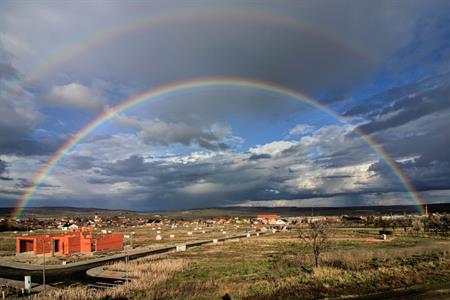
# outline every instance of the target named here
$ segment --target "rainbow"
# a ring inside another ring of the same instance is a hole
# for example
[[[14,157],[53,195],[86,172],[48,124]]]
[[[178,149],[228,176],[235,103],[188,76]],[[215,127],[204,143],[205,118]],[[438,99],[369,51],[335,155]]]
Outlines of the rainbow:
[[[33,82],[44,77],[57,67],[70,60],[90,50],[127,34],[147,28],[152,28],[180,22],[184,22],[192,20],[214,21],[219,18],[223,18],[229,21],[235,20],[239,21],[254,22],[260,24],[271,24],[287,29],[310,34],[335,44],[344,49],[365,60],[373,62],[377,60],[374,55],[370,54],[370,49],[363,48],[359,45],[349,40],[335,34],[323,28],[319,28],[299,19],[270,11],[250,9],[237,10],[225,9],[199,9],[194,7],[181,10],[169,11],[156,14],[145,15],[144,17],[134,19],[130,22],[123,24],[97,32],[63,48],[44,60],[46,63],[38,65],[28,72],[25,82]]]
[[[57,164],[81,141],[85,138],[98,127],[116,116],[120,113],[139,104],[162,96],[166,96],[181,91],[188,91],[211,87],[239,87],[271,92],[291,98],[323,111],[342,122],[352,127],[363,139],[380,157],[397,177],[404,187],[414,201],[419,213],[423,213],[423,208],[424,202],[420,195],[418,194],[406,175],[402,173],[397,164],[385,151],[382,147],[375,142],[370,136],[357,127],[350,124],[340,115],[326,106],[308,96],[288,88],[272,83],[249,79],[229,77],[213,78],[199,79],[177,82],[148,90],[117,105],[108,109],[103,113],[70,138],[67,142],[58,149],[47,163],[40,168],[29,187],[20,199],[13,215],[18,219],[21,215],[23,210],[36,192],[45,179]]]

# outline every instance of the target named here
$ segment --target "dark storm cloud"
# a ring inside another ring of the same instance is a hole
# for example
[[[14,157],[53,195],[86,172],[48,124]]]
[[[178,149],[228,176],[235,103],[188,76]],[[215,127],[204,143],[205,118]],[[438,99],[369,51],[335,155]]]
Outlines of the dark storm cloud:
[[[367,149],[361,147],[359,138],[342,128],[330,127],[332,128],[319,130],[313,134],[308,142],[292,146],[276,154],[270,154],[262,148],[253,153],[235,153],[217,154],[210,157],[184,159],[180,157],[145,158],[140,155],[132,155],[127,158],[108,163],[97,162],[93,168],[95,172],[87,178],[88,183],[103,185],[127,183],[133,188],[126,197],[132,197],[139,200],[142,205],[153,205],[159,207],[184,207],[220,205],[241,202],[249,199],[260,200],[287,199],[305,199],[313,197],[335,197],[346,193],[385,192],[385,187],[381,184],[355,187],[350,183],[358,180],[352,165],[368,161]],[[337,155],[343,161],[337,166],[322,167],[323,161]],[[302,188],[303,183],[310,180],[317,181],[317,186],[309,188]],[[321,150],[315,155],[306,155],[317,149]],[[340,185],[349,185],[349,188],[337,189]],[[269,190],[277,191],[277,193],[266,192]],[[348,168],[340,170],[341,166]],[[402,190],[401,186],[395,189]]]
[[[137,155],[133,155],[128,158],[123,160],[119,160],[113,164],[109,164],[105,170],[107,173],[121,176],[121,175],[133,177],[142,175],[142,173],[148,170],[152,166],[144,164],[144,158]]]
[[[353,131],[349,131],[337,126],[327,126],[316,131],[311,135],[313,138],[311,142],[310,147],[316,146],[320,150],[320,154],[312,155],[316,164],[324,168],[337,168],[349,165],[350,164],[356,164],[364,162],[373,158],[375,154],[361,136]],[[304,151],[304,147],[300,144],[283,151],[286,155],[308,155]]]
[[[0,159],[0,175],[4,173],[5,172],[8,165],[6,162]]]
[[[391,134],[388,130],[384,136],[378,136],[379,140],[385,144],[385,148],[395,157],[404,157],[413,156],[416,158],[403,162],[397,162],[400,169],[409,177],[416,189],[421,190],[444,189],[450,188],[450,155],[448,150],[450,146],[450,134],[448,130],[450,123],[450,111],[446,110],[437,116],[432,115],[422,122],[427,124],[410,124],[409,129],[413,132],[419,132],[419,134],[407,134],[410,132],[403,129],[403,132],[399,132],[399,138],[396,139],[385,137]],[[389,172],[388,171],[375,165],[372,170],[384,175]]]
[[[352,205],[363,204],[369,195],[376,193],[383,195],[394,192],[401,193],[406,190],[384,162],[374,163],[365,171],[367,163],[377,160],[371,149],[356,135],[348,129],[336,126],[329,126],[314,131],[297,143],[291,143],[280,148],[273,146],[262,146],[245,153],[203,154],[199,156],[173,156],[151,157],[135,155],[109,162],[87,159],[70,155],[66,160],[70,166],[71,172],[78,173],[77,164],[73,162],[80,159],[79,170],[88,184],[92,185],[93,190],[112,189],[116,186],[129,186],[123,193],[108,196],[109,205],[120,205],[120,199],[127,199],[127,204],[142,208],[158,209],[202,207],[239,203],[250,200],[268,201],[279,199],[291,200],[331,198],[335,205],[354,199]],[[418,160],[412,164],[408,162],[397,163],[420,191],[445,188],[445,178],[448,178],[448,163],[436,165],[431,161]],[[421,179],[426,183],[428,179],[436,180],[433,185],[421,185]],[[82,199],[92,197],[87,193]]]
[[[71,156],[65,160],[65,164],[75,169],[85,170],[90,169],[95,166],[95,158],[88,156],[78,155],[74,155],[72,156]]]
[[[199,16],[182,18],[183,6],[178,7],[182,13],[170,22],[132,32],[97,48],[76,59],[67,68],[81,75],[86,73],[100,77],[116,77],[116,81],[131,80],[141,82],[146,86],[154,86],[189,78],[216,76],[236,76],[260,79],[278,83],[314,95],[319,95],[325,100],[338,100],[348,95],[354,86],[366,80],[381,68],[388,57],[415,38],[414,29],[429,17],[439,18],[447,4],[443,1],[397,1],[394,6],[389,0],[375,3],[367,1],[330,2],[315,1],[285,3],[278,5],[265,4],[266,12],[272,9],[276,12],[266,18],[251,18],[252,14],[259,8],[247,3],[239,13],[235,13],[226,5],[216,5],[205,1],[204,8],[209,12]],[[283,20],[290,17],[299,22],[298,26],[286,26]],[[128,9],[124,3],[122,7],[112,8],[112,12]],[[140,10],[145,11],[151,7],[141,3]],[[139,13],[131,8],[131,15]]]
[[[443,93],[433,100],[439,102],[449,99],[444,95],[444,90],[448,89],[450,85],[450,74],[449,72],[438,75],[433,75],[419,81],[414,81],[408,84],[392,88],[365,99],[358,105],[356,105],[342,114],[346,116],[357,116],[376,117],[381,111],[386,110],[394,111],[396,109],[390,109],[389,107],[394,104],[398,106],[402,103],[408,104],[407,100],[419,101],[429,93],[434,94]]]
[[[450,177],[450,162],[438,162],[425,164],[419,160],[420,161],[400,162],[396,163],[399,168],[407,175],[416,190],[420,191],[439,190],[446,190],[450,189],[449,179]],[[383,176],[392,178],[392,171],[383,164],[377,163],[370,166],[370,171],[373,171]]]
[[[343,178],[350,178],[353,176],[347,175],[333,175],[329,176],[323,176],[320,178],[328,179]]]
[[[366,108],[363,104],[348,114],[356,116],[360,113],[370,120],[365,124],[360,126],[363,131],[371,133],[374,139],[386,150],[389,155],[398,160],[396,164],[411,181],[417,190],[425,191],[436,189],[450,189],[450,155],[448,150],[450,146],[450,104],[450,74],[443,75],[435,76],[419,82],[391,90],[371,98]],[[383,163],[374,163],[369,170],[385,177],[393,178],[392,170]],[[382,108],[378,109],[373,108],[374,103],[382,104]]]
[[[28,139],[26,135],[22,137],[17,136],[1,139],[0,137],[0,154],[13,154],[26,156],[35,155],[48,155],[53,153],[61,146],[61,141],[49,141],[44,142],[37,140],[29,138]]]
[[[255,160],[266,159],[270,159],[271,157],[271,155],[270,154],[266,154],[262,153],[264,154],[251,154],[249,158],[249,160]]]
[[[115,77],[127,70],[132,70],[129,77],[153,86],[190,78],[217,76],[233,76],[258,79],[278,83],[313,95],[326,87],[328,94],[336,98],[349,90],[349,83],[356,80],[366,79],[376,68],[374,63],[356,55],[344,47],[310,33],[295,31],[275,25],[264,26],[261,22],[253,24],[241,19],[229,23],[229,18],[219,17],[212,21],[208,17],[206,21],[198,20],[190,20],[186,23],[176,24],[163,28],[157,33],[138,33],[128,36],[118,44],[114,43],[115,51],[99,57],[93,52],[91,57],[83,57],[89,61],[95,59],[95,64],[108,65]],[[125,52],[131,58],[126,61],[119,59]],[[100,68],[91,71],[98,73]],[[112,47],[108,44],[104,49]],[[133,48],[125,46],[133,44]],[[98,51],[104,51],[102,46]],[[148,72],[153,69],[157,72]]]
[[[194,91],[176,94],[165,97],[163,101],[149,102],[145,108],[147,112],[154,115],[164,121],[170,123],[182,122],[190,127],[201,128],[210,127],[212,124],[226,122],[227,118],[238,115],[244,117],[255,118],[268,121],[292,117],[299,111],[304,111],[310,108],[284,96],[274,93],[242,88],[224,87],[199,89]],[[137,113],[133,109],[133,113]]]
[[[7,79],[14,79],[18,78],[18,73],[11,63],[0,62],[0,80]]]
[[[445,160],[449,158],[446,149],[450,140],[450,134],[448,130],[450,123],[450,74],[431,78],[424,82],[420,82],[415,85],[411,84],[401,93],[396,93],[398,99],[389,99],[383,103],[383,108],[361,114],[369,120],[359,128],[365,132],[372,134],[376,141],[383,145],[392,156],[397,157],[416,154],[431,160]],[[389,94],[389,91],[380,95],[376,102],[381,102],[386,99],[384,95]],[[369,107],[373,104],[369,103]]]
[[[363,132],[371,133],[399,126],[418,119],[424,116],[450,108],[450,72],[445,75],[437,78],[431,78],[426,81],[400,89],[396,89],[394,93],[397,97],[390,101],[384,96],[391,93],[384,93],[378,96],[379,100],[374,102],[384,101],[385,108],[373,111],[368,114],[374,120],[366,124],[360,126]],[[353,110],[350,114],[354,114],[359,110]],[[432,82],[438,86],[430,86]],[[363,112],[363,110],[358,111]]]
[[[6,181],[13,180],[8,176],[7,171],[8,163],[0,159],[0,180],[2,180]]]
[[[0,40],[0,117],[0,154],[33,155],[44,155],[49,154],[56,150],[60,141],[44,141],[32,135],[38,123],[42,120],[43,116],[39,111],[35,103],[35,98],[33,94],[23,88],[18,76],[18,72],[11,62],[11,56],[3,47]]]
[[[172,162],[164,160],[160,160],[156,159],[149,162],[145,162],[143,156],[133,155],[126,159],[117,161],[109,164],[104,164],[100,166],[100,174],[123,180],[123,178],[134,178],[138,181],[144,181],[149,180],[156,183],[165,184],[169,184],[172,182],[178,182],[181,180],[194,181],[205,176],[212,176],[218,170],[222,170],[223,164],[222,160],[217,160],[217,165],[210,161],[206,163],[204,162],[196,163],[187,165],[181,162],[176,161]]]
[[[27,189],[35,185],[32,182],[25,178],[18,178],[14,181],[15,183],[15,187],[18,188],[23,189]],[[43,183],[39,185],[39,188],[55,188],[59,187],[58,185],[54,185],[45,183]],[[20,195],[21,194],[25,193],[23,191],[19,191]]]

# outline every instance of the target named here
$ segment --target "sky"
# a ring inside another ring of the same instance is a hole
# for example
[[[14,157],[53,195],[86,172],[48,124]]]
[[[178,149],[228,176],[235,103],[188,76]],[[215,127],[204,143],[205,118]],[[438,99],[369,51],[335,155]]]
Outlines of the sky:
[[[181,81],[229,77],[268,82],[308,96],[318,103],[318,107],[276,92],[241,86],[212,86],[181,90],[156,97],[121,112],[94,130],[67,152],[44,179],[31,198],[28,206],[69,206],[147,210],[182,209],[225,206],[338,206],[416,204],[393,170],[359,132],[365,132],[389,157],[426,203],[450,202],[450,2],[437,0],[361,1],[94,1],[1,1],[0,5],[0,206],[13,208],[32,185],[35,178],[60,147],[93,120],[111,108],[146,91]]]

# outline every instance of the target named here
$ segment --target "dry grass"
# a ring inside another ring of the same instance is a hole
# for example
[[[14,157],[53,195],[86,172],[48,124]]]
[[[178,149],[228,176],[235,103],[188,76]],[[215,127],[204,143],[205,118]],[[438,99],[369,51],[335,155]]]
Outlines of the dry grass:
[[[54,290],[46,294],[46,296],[40,295],[35,296],[34,299],[57,300],[77,300],[81,299],[86,300],[115,299],[127,298],[134,294],[142,293],[142,299],[148,299],[155,298],[153,291],[153,287],[169,279],[174,273],[183,269],[187,263],[182,259],[168,259],[152,258],[150,259],[143,259],[131,262],[128,265],[122,262],[111,265],[111,269],[120,271],[124,271],[128,270],[130,277],[136,278],[135,279],[123,285],[103,290],[95,290],[84,287],[75,287],[62,290]]]
[[[334,240],[330,241],[330,246],[321,257],[321,268],[312,268],[312,256],[308,247],[298,239],[296,232],[284,232],[273,235],[266,235],[194,248],[184,252],[176,252],[132,261],[128,265],[121,262],[109,266],[109,270],[128,271],[129,276],[138,278],[131,283],[106,291],[90,291],[84,288],[76,288],[65,291],[52,292],[50,299],[208,299],[220,299],[226,292],[234,299],[310,299],[367,294],[379,291],[387,291],[394,288],[409,288],[413,286],[426,286],[432,284],[447,284],[450,277],[450,241],[425,238],[397,237],[390,242],[370,243],[361,238],[357,240],[341,238],[352,234],[349,228],[342,236],[337,232]],[[358,229],[353,232],[355,237],[366,234]]]
[[[362,249],[336,250],[331,252],[327,252],[322,255],[321,259],[324,265],[335,267],[348,270],[355,270],[353,271],[364,269],[370,266],[374,263],[423,255],[436,255],[441,258],[450,256],[450,243],[440,243],[428,246],[423,245],[405,248],[379,249]]]

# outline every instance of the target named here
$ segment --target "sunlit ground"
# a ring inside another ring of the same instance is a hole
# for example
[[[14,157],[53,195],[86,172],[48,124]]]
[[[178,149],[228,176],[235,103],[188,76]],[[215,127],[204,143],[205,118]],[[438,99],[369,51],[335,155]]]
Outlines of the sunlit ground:
[[[312,299],[350,295],[359,295],[407,289],[413,293],[426,289],[449,288],[450,272],[450,242],[449,238],[416,236],[399,228],[394,236],[382,241],[376,238],[377,228],[339,228],[331,231],[329,246],[321,256],[320,268],[314,268],[312,254],[306,244],[299,239],[297,230],[237,240],[190,249],[185,252],[175,252],[130,262],[127,267],[123,262],[109,268],[116,270],[124,270],[135,271],[137,276],[133,283],[104,291],[92,293],[80,286],[80,291],[69,290],[57,291],[54,296],[61,295],[76,297],[81,291],[93,299],[101,299],[108,295],[121,296],[131,299],[218,299],[228,293],[234,299],[260,299],[275,298],[279,299],[300,298]],[[143,230],[136,236],[143,243],[150,242],[153,232],[149,233]],[[156,270],[161,275],[148,281]]]

